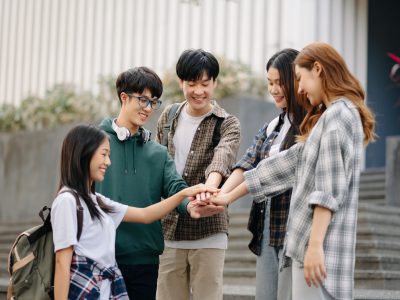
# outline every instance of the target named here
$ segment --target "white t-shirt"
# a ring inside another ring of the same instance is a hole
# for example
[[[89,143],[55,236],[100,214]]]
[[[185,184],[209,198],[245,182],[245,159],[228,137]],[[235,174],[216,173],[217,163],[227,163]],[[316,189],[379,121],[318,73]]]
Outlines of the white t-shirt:
[[[188,106],[182,108],[180,115],[179,113],[178,122],[173,139],[174,147],[175,145],[175,153],[174,160],[178,174],[182,175],[191,146],[194,136],[198,127],[205,117],[211,114],[209,113],[198,117],[194,117],[189,115],[186,110]]]
[[[287,112],[284,117],[284,123],[283,123],[280,131],[276,138],[274,140],[269,152],[269,157],[271,157],[279,153],[279,150],[281,146],[281,144],[286,136],[289,129],[290,129],[291,125],[290,121],[289,120]]]
[[[79,255],[87,257],[97,262],[106,267],[110,267],[115,266],[116,262],[115,257],[115,243],[116,229],[121,222],[127,210],[127,206],[113,201],[97,193],[105,204],[109,205],[113,208],[114,212],[109,214],[104,213],[99,207],[102,218],[101,222],[97,219],[92,219],[85,202],[81,199],[81,204],[83,208],[83,223],[81,236],[79,242],[77,240],[77,214],[76,201],[74,197],[71,193],[66,192],[58,195],[52,204],[51,215],[51,220],[53,231],[53,240],[55,247],[55,251],[73,246],[75,252]],[[103,280],[100,289],[100,299],[109,299],[111,291],[109,280]],[[97,207],[96,196],[92,194],[91,197]]]
[[[204,118],[211,114],[210,112],[202,116],[194,117],[188,114],[186,110],[187,106],[182,109],[178,118],[178,122],[173,139],[175,150],[175,155],[174,159],[178,173],[182,175],[194,136],[198,127]],[[165,240],[165,246],[170,248],[187,249],[200,249],[204,248],[223,249],[227,249],[227,233],[218,233],[202,239],[194,240],[189,240],[175,241]]]

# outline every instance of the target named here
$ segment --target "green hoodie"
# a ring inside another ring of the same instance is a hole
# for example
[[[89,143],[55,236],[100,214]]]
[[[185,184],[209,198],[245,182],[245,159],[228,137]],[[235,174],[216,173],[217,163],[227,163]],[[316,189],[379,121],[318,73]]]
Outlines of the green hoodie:
[[[174,162],[168,153],[166,148],[151,140],[143,145],[142,139],[138,133],[124,141],[119,141],[115,132],[112,128],[112,118],[107,118],[101,122],[100,127],[107,132],[110,138],[111,158],[111,165],[107,170],[104,181],[96,184],[96,191],[115,201],[135,207],[146,207],[158,202],[163,198],[167,198],[188,186],[177,172]],[[118,264],[130,265],[139,264],[158,264],[160,255],[164,248],[164,239],[160,221],[149,224],[121,223],[117,230],[116,241],[116,257]],[[180,213],[186,213],[187,199],[177,207]]]

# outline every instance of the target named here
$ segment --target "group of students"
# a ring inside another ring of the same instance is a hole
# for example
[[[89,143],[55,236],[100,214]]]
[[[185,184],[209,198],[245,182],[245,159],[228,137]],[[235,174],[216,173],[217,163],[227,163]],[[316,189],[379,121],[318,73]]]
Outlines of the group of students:
[[[300,50],[284,49],[272,56],[266,66],[268,90],[282,113],[259,130],[252,144],[239,161],[235,161],[240,141],[240,125],[237,118],[229,114],[213,100],[219,72],[219,63],[212,54],[201,49],[184,51],[178,60],[176,71],[185,100],[171,114],[172,104],[165,109],[158,120],[156,141],[151,140],[150,133],[143,127],[150,116],[161,104],[162,84],[160,78],[150,69],[142,67],[127,70],[118,76],[116,86],[121,108],[118,117],[104,119],[99,126],[79,125],[68,133],[62,145],[59,193],[53,203],[51,215],[56,255],[55,286],[55,299],[142,299],[175,300],[222,299],[223,264],[227,247],[228,219],[226,206],[249,192],[253,200],[248,227],[254,236],[248,247],[257,255],[257,270],[256,299],[353,299],[356,229],[359,177],[363,144],[374,140],[374,118],[364,101],[364,92],[359,82],[349,71],[343,59],[332,46],[324,43],[313,43]],[[76,200],[68,190],[74,190],[80,196],[84,212],[82,234],[77,241]],[[158,144],[167,140],[167,147]],[[216,130],[219,140],[215,143]]]

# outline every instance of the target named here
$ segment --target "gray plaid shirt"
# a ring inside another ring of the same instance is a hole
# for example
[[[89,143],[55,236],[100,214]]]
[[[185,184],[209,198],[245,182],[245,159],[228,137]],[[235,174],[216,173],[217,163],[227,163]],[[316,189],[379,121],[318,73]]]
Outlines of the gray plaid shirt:
[[[332,211],[332,219],[327,231],[324,242],[325,263],[328,275],[323,284],[328,292],[336,299],[353,299],[356,231],[360,166],[363,144],[363,130],[358,110],[352,102],[344,98],[333,102],[324,112],[312,130],[309,137],[305,143],[298,143],[289,149],[259,163],[256,169],[243,173],[249,190],[255,201],[262,201],[267,196],[273,196],[289,188],[293,187],[284,251],[285,255],[301,263],[303,262],[310,235],[313,215],[313,209],[315,205],[326,207]]]

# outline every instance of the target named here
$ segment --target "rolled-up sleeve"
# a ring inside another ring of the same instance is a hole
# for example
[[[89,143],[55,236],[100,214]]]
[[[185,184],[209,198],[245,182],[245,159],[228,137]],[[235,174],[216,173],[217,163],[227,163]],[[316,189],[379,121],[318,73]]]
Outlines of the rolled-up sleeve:
[[[235,162],[240,143],[240,124],[238,119],[234,116],[230,115],[224,121],[221,125],[221,138],[218,144],[215,148],[213,158],[211,162],[208,166],[205,171],[205,177],[208,178],[209,174],[213,172],[217,172],[221,174],[225,179],[230,175],[231,167]]]
[[[299,143],[286,150],[279,153],[278,154],[261,161],[256,168],[244,173],[245,181],[249,191],[252,196],[254,201],[259,202],[264,200],[266,196],[271,197],[281,193],[294,186],[296,175],[296,170],[301,152],[303,148],[303,144]]]
[[[331,131],[327,132],[322,136],[315,169],[315,189],[309,196],[309,205],[313,206],[316,205],[327,208],[333,212],[336,212],[339,208],[343,200],[348,189],[342,145],[345,135],[340,135],[336,129]]]

